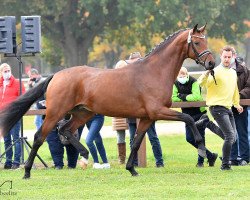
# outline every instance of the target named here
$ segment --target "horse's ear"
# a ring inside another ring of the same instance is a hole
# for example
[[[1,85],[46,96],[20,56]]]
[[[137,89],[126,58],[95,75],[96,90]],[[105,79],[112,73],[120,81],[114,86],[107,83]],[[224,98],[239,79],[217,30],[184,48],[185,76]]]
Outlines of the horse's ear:
[[[198,24],[196,24],[193,29],[193,34],[198,31]]]
[[[199,29],[200,32],[204,32],[204,31],[206,27],[207,23],[205,25],[200,28]]]

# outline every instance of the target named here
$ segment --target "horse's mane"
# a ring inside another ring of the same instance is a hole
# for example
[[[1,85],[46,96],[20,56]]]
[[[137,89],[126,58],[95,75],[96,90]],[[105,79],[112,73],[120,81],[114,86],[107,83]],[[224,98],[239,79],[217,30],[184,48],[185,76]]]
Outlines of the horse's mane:
[[[161,42],[149,51],[150,52],[146,54],[145,57],[145,58],[149,56],[150,55],[152,55],[160,51],[172,42],[180,33],[184,31],[189,30],[189,28],[185,29],[183,29],[179,30],[172,34],[168,36]]]

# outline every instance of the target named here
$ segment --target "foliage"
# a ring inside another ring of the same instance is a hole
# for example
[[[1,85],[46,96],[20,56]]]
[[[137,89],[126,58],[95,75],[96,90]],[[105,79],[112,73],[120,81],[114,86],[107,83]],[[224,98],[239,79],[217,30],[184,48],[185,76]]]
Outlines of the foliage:
[[[16,1],[10,0],[0,2],[2,15],[14,15],[18,17],[21,15],[42,15],[42,31],[47,40],[45,46],[45,55],[48,60],[55,65],[62,64],[66,66],[71,66],[79,64],[87,64],[89,52],[93,50],[93,45],[97,36],[102,42],[110,45],[104,51],[104,58],[114,60],[121,56],[121,51],[133,48],[138,45],[144,48],[148,51],[152,46],[152,39],[156,34],[165,37],[181,28],[192,27],[197,23],[201,25],[208,23],[208,33],[210,37],[216,37],[225,38],[228,42],[233,43],[242,38],[248,29],[244,22],[248,17],[250,6],[250,0],[209,0],[205,1],[189,0],[182,1],[178,0],[170,0],[166,1],[156,0],[151,1],[137,0],[56,0],[52,1],[46,0],[20,0]],[[112,63],[107,64],[112,65]]]

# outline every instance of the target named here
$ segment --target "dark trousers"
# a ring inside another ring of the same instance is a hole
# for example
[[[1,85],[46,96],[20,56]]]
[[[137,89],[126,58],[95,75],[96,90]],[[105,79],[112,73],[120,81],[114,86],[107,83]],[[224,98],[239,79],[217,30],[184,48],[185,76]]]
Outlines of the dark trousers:
[[[249,150],[248,131],[248,113],[247,108],[246,106],[241,114],[240,114],[236,111],[233,112],[236,126],[237,134],[237,138],[236,142],[232,145],[230,160],[235,161],[237,161],[238,155],[240,158],[240,159],[244,160],[248,162],[249,162]]]
[[[236,138],[236,127],[234,118],[233,113],[231,110],[223,106],[210,106],[210,108],[209,108],[212,115],[216,121],[218,125],[222,131],[224,135],[224,143],[222,149],[222,155],[223,153],[222,160],[222,165],[229,165],[229,161],[231,152],[231,149],[234,142],[235,144]]]
[[[11,164],[20,165],[21,149],[21,145],[19,140],[20,138],[20,133],[21,121],[18,121],[12,128],[9,132],[4,138],[4,142],[5,150],[15,142],[16,142],[14,146],[14,160],[13,157],[13,147],[6,151],[6,160],[5,165],[10,167],[13,165]]]
[[[155,127],[155,122],[153,122],[149,129],[147,131],[148,137],[150,141],[152,148],[154,156],[156,161],[156,165],[161,165],[163,164],[162,151],[159,139],[158,138]],[[129,123],[130,141],[130,148],[132,148],[133,140],[135,135],[136,129],[136,123]],[[134,165],[138,165],[138,158],[134,160]]]
[[[186,126],[186,141],[196,148],[197,150],[198,146],[197,143],[196,143],[192,132],[189,126],[186,125],[185,128]],[[206,125],[204,122],[204,126],[201,126],[198,130],[203,139],[205,145],[205,133]],[[202,115],[206,113],[200,113],[198,114],[190,116],[194,119],[195,122],[199,120]],[[208,159],[209,159],[213,157],[212,151],[211,153],[209,150],[206,150],[206,154]],[[204,164],[204,158],[199,155],[198,156],[198,163],[202,164],[203,162]]]
[[[60,166],[58,167],[63,167],[64,165],[63,161],[64,151],[64,146],[61,142],[58,135],[58,131],[57,129],[53,129],[49,135],[48,135],[46,140],[47,140],[50,152],[54,163],[55,167]],[[67,155],[68,163],[68,167],[73,168],[77,167],[76,166],[79,153],[78,151],[73,145],[69,144],[70,145],[65,145]],[[83,127],[79,127],[81,128],[78,128],[79,136],[80,139],[82,133]]]

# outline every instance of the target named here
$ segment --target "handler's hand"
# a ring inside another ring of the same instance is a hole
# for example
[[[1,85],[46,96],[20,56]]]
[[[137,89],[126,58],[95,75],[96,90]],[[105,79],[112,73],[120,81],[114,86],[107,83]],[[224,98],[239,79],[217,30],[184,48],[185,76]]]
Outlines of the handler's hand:
[[[241,106],[240,106],[236,107],[236,108],[239,113],[239,114],[243,112],[243,107]]]

